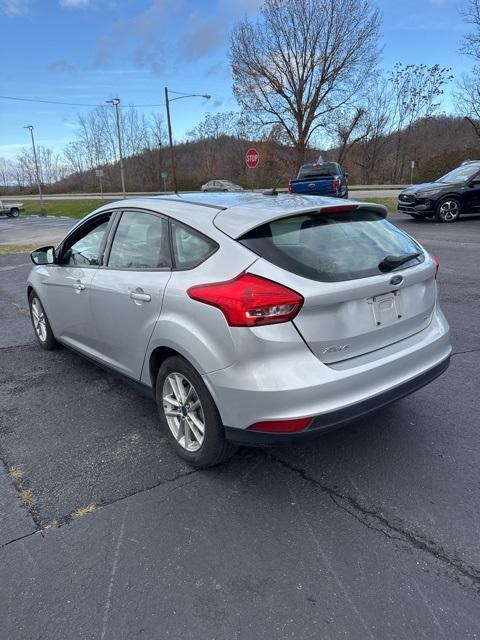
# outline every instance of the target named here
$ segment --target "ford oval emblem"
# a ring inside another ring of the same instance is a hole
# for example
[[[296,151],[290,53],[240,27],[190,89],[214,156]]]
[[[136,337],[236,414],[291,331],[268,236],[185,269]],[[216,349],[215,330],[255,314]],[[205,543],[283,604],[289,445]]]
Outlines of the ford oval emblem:
[[[390,284],[393,285],[400,285],[403,281],[403,277],[400,275],[396,275],[390,279]]]

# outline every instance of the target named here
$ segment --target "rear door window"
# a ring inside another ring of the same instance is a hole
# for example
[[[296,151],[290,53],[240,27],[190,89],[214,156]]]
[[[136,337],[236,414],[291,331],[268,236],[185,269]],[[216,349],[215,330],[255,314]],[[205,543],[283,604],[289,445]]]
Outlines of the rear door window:
[[[214,241],[184,225],[177,222],[171,221],[172,233],[172,240],[175,265],[177,269],[190,269],[202,263],[217,250],[218,246]]]
[[[330,282],[343,281],[378,275],[382,272],[379,265],[388,256],[396,257],[421,252],[421,248],[407,235],[391,224],[376,212],[367,210],[337,213],[326,213],[314,212],[284,218],[267,223],[247,233],[239,241],[260,256],[272,263],[290,272],[313,280]],[[401,269],[417,265],[426,258],[422,254],[401,265]]]
[[[167,220],[153,213],[138,211],[125,211],[120,219],[111,247],[108,263],[108,267],[119,269],[168,269],[171,265],[168,232],[168,224]]]

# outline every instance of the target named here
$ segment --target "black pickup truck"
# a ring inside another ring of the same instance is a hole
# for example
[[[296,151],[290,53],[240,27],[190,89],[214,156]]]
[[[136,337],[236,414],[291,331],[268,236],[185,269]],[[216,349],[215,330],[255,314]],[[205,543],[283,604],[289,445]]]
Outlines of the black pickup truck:
[[[338,163],[334,162],[322,162],[315,164],[310,164],[302,165],[298,173],[297,178],[290,181],[288,187],[289,193],[308,195],[317,195],[335,197],[348,198],[348,175]]]

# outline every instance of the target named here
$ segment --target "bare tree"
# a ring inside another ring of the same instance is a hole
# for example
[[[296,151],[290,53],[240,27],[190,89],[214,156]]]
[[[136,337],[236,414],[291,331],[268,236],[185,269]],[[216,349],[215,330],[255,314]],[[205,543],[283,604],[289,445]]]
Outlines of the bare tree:
[[[364,105],[364,114],[359,123],[360,132],[356,134],[360,139],[356,146],[353,161],[361,170],[361,180],[363,184],[370,184],[373,178],[378,179],[378,169],[381,165],[380,181],[384,182],[388,175],[386,171],[386,152],[390,142],[390,137],[394,124],[394,111],[392,91],[384,75],[380,74],[376,77],[375,82],[370,84],[369,89]]]
[[[467,7],[464,11],[463,15],[467,23],[472,26],[472,31],[464,36],[461,48],[461,52],[469,56],[473,57],[476,63],[473,71],[469,74],[464,74],[458,84],[458,91],[456,95],[457,110],[471,125],[474,130],[476,135],[480,138],[480,0],[469,0]]]
[[[279,123],[286,133],[291,144],[295,147],[297,164],[302,164],[307,147],[315,134],[324,124],[326,115],[349,103],[377,62],[379,53],[378,42],[380,15],[368,0],[286,0],[265,0],[261,10],[261,16],[255,23],[246,18],[234,28],[230,41],[230,59],[234,81],[233,92],[243,110],[262,126],[270,127]]]
[[[469,0],[468,4],[465,10],[462,12],[466,22],[472,27],[472,31],[464,36],[461,48],[461,52],[474,58],[478,62],[480,62],[480,0]]]
[[[398,131],[396,150],[392,173],[392,182],[401,181],[404,176],[406,157],[406,150],[411,139],[412,125],[421,118],[430,118],[437,113],[440,106],[439,98],[444,92],[445,85],[449,83],[454,77],[450,74],[451,69],[442,67],[436,64],[429,67],[423,64],[416,64],[404,65],[398,62],[390,76],[390,82],[393,92],[395,115],[395,127]]]
[[[342,164],[352,148],[367,136],[368,130],[361,126],[366,116],[366,111],[364,107],[357,106],[352,110],[348,110],[340,109],[334,112],[330,125],[327,126],[331,131],[336,151],[336,162]]]
[[[0,158],[0,183],[2,190],[6,190],[9,187],[14,185],[16,181],[15,179],[16,173],[15,163],[8,159],[4,158]]]
[[[480,138],[480,80],[478,75],[480,72],[480,67],[476,67],[476,71],[470,75],[464,75],[458,83],[459,90],[456,95],[456,102],[458,112],[463,115],[470,124],[478,137]]]

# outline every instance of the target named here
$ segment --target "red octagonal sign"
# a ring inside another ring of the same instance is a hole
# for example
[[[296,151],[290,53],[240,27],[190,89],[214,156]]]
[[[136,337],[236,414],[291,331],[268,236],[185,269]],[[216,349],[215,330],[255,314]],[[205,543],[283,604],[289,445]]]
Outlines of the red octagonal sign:
[[[259,162],[259,157],[260,159],[259,152],[254,148],[249,148],[246,153],[245,156],[245,162],[247,167],[251,169],[252,169],[256,168]]]

